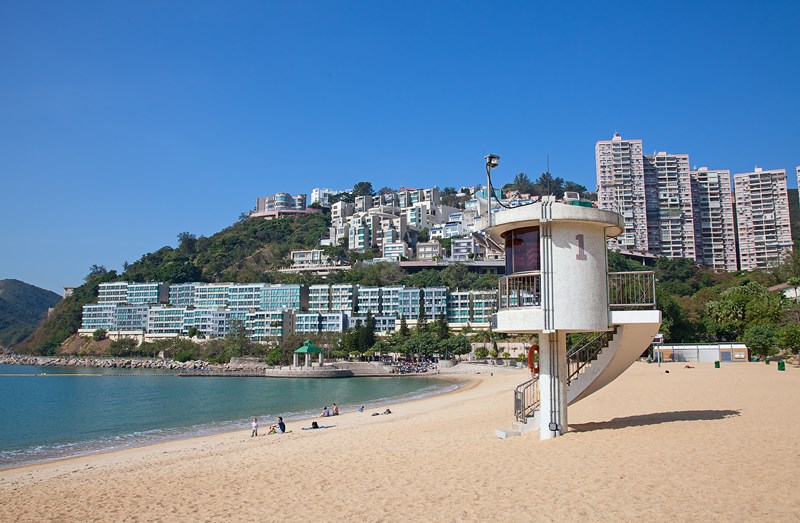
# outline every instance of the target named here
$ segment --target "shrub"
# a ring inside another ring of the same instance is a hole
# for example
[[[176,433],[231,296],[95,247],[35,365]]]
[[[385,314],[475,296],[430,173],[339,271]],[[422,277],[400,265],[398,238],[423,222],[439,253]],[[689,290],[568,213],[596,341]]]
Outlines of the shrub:
[[[93,332],[92,337],[94,341],[101,341],[107,338],[107,331],[104,329],[98,329]]]

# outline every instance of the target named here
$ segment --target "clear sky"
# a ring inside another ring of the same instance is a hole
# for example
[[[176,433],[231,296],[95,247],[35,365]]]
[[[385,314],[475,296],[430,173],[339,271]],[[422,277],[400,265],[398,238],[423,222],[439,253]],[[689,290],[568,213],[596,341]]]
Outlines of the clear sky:
[[[80,284],[93,263],[115,269],[163,246],[176,245],[178,232],[212,235],[255,206],[255,198],[280,191],[309,193],[314,186],[345,190],[364,179],[377,188],[475,185],[485,182],[483,156],[490,152],[502,156],[492,180],[501,186],[521,171],[536,179],[550,154],[552,174],[595,188],[594,144],[618,131],[626,138],[642,138],[646,152],[689,153],[691,165],[745,172],[755,167],[786,168],[793,188],[800,159],[800,1],[579,2],[551,2],[387,1],[207,1],[48,1],[0,2],[0,279],[15,278],[59,292],[63,286]]]

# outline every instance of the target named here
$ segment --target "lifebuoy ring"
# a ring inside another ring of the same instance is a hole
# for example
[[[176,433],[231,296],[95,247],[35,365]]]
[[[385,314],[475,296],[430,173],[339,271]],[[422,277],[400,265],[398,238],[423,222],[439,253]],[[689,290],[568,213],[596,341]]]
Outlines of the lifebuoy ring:
[[[528,365],[530,370],[535,374],[539,373],[539,344],[533,344],[528,351]]]

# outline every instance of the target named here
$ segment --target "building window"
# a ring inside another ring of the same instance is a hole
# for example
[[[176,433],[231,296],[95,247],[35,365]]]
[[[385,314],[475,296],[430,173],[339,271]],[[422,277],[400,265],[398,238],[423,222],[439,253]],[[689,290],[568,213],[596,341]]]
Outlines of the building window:
[[[539,271],[540,265],[539,242],[540,242],[539,227],[529,227],[510,231],[504,234],[506,257],[506,274],[509,275],[520,272]]]

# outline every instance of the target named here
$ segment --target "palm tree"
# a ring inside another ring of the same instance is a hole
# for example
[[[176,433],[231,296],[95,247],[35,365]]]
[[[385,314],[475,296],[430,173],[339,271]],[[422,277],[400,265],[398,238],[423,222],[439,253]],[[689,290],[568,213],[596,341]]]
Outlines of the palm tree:
[[[792,287],[794,289],[796,302],[800,302],[800,298],[798,296],[798,288],[800,288],[800,277],[792,277],[787,280],[788,285]]]

